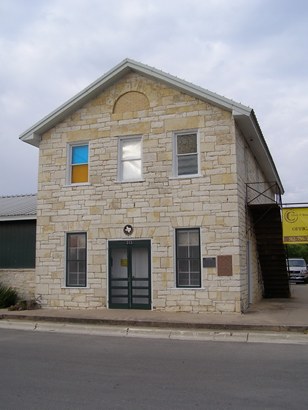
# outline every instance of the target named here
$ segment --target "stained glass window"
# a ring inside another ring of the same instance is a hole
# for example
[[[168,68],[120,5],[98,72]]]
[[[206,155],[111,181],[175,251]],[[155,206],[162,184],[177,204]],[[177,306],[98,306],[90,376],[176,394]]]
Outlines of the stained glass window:
[[[88,145],[77,145],[71,147],[71,183],[75,184],[76,183],[84,183],[88,182]]]

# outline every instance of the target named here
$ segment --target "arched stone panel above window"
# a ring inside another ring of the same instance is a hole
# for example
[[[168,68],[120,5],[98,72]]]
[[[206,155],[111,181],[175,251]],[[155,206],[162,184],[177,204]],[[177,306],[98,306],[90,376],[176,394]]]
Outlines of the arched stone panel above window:
[[[149,108],[149,101],[147,97],[142,93],[135,91],[130,91],[120,96],[115,103],[113,109],[113,113],[115,114],[119,114],[128,112],[132,112],[146,110]]]

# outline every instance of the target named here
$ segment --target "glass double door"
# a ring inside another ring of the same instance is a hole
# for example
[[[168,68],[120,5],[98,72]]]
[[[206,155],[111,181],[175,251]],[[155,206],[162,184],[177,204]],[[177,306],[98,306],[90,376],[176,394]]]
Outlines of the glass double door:
[[[129,241],[115,241],[109,242],[109,308],[135,309],[151,309],[151,274],[150,276],[151,267],[150,240],[133,240]]]

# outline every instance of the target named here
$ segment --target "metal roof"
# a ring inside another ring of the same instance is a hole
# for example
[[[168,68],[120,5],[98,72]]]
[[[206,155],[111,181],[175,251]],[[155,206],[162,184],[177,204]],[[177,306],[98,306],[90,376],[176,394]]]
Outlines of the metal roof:
[[[36,219],[36,202],[37,198],[36,194],[30,194],[28,195],[24,195],[4,196],[0,197],[0,220],[4,221],[7,220],[17,220],[32,219]]]
[[[20,135],[21,140],[38,147],[43,133],[45,133],[99,94],[115,83],[122,77],[128,73],[135,72],[148,78],[162,82],[182,92],[231,112],[243,135],[260,165],[268,180],[277,182],[281,193],[284,192],[282,184],[275,165],[253,110],[249,107],[217,94],[171,75],[162,71],[130,59],[126,59],[91,84],[79,93],[58,108],[42,119]]]

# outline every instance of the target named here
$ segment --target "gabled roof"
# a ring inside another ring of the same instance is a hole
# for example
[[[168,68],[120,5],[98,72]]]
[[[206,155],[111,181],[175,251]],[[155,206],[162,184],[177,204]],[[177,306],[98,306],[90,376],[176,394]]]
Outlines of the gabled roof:
[[[40,141],[41,135],[58,124],[67,117],[115,83],[122,77],[128,73],[134,72],[157,81],[157,80],[194,97],[219,107],[232,113],[248,144],[252,150],[269,181],[277,183],[283,194],[283,188],[278,173],[254,113],[251,108],[185,81],[164,72],[130,59],[126,59],[91,84],[79,93],[24,132],[20,136],[21,140],[38,147]]]
[[[28,195],[22,195],[6,196],[0,197],[0,221],[17,220],[36,219],[36,200],[37,198],[35,194]]]

